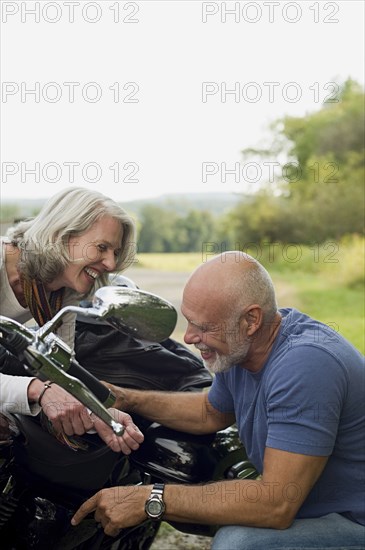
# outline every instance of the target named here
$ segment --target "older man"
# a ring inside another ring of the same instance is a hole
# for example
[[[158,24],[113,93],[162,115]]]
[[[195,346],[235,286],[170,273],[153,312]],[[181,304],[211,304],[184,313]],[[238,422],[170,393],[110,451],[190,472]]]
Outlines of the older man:
[[[101,522],[106,534],[115,534],[122,528],[140,523],[147,518],[221,525],[213,541],[213,549],[350,548],[365,549],[364,464],[365,460],[364,437],[364,358],[349,342],[325,325],[294,309],[278,309],[271,278],[261,264],[245,253],[229,252],[215,257],[197,268],[188,281],[183,294],[182,311],[188,322],[184,341],[199,348],[207,367],[216,374],[209,393],[194,394],[149,392],[112,388],[118,396],[116,407],[136,413],[175,429],[200,434],[216,432],[236,422],[249,458],[261,474],[260,479],[223,481],[205,486],[139,486],[131,493],[129,488],[107,489],[93,496],[76,513],[72,524],[77,524],[87,514],[95,510],[95,519]]]

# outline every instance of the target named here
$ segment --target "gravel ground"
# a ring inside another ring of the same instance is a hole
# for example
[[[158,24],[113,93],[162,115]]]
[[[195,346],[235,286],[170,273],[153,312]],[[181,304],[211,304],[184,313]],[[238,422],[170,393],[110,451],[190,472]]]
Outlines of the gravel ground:
[[[212,538],[210,537],[196,536],[180,532],[174,529],[170,526],[163,523],[157,536],[150,550],[209,550],[211,546]]]

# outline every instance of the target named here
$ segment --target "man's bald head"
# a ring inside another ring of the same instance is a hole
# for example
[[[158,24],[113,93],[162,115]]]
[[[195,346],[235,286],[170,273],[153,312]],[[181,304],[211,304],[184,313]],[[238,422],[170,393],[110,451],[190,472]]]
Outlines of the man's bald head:
[[[238,251],[229,251],[216,256],[199,266],[191,275],[185,287],[184,295],[192,294],[217,302],[218,309],[228,310],[233,314],[253,304],[259,305],[263,312],[265,322],[270,322],[274,317],[277,311],[277,306],[274,287],[270,276],[264,267],[256,260],[248,254]]]

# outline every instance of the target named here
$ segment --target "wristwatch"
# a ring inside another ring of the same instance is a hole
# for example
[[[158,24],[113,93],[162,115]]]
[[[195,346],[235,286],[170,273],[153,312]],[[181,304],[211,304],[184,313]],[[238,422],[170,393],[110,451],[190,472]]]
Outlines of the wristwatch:
[[[153,520],[160,520],[164,513],[166,508],[163,500],[164,484],[160,483],[155,483],[153,486],[150,497],[146,500],[145,505],[145,511],[148,517]]]

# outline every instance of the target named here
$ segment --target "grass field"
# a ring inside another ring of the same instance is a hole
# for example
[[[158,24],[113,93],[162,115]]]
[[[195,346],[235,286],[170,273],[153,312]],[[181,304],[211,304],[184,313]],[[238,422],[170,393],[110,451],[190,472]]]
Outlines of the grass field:
[[[295,307],[332,327],[348,339],[363,353],[365,352],[365,327],[364,264],[364,239],[356,236],[337,243],[326,243],[310,247],[299,245],[264,245],[249,252],[263,263],[272,276],[277,291],[279,307]],[[168,273],[173,274],[182,273],[180,281],[182,291],[184,282],[192,271],[206,259],[201,253],[192,253],[188,254],[138,254],[137,259],[132,268],[134,273],[146,270],[160,272],[160,287],[155,291],[164,296],[164,281],[168,281]]]
[[[321,275],[313,276],[309,276],[305,274],[296,274],[295,277],[285,274],[275,276],[273,275],[274,281],[279,279],[282,285],[288,280],[293,284],[296,290],[296,297],[293,306],[300,309],[314,318],[327,324],[345,337],[358,349],[363,353],[365,352],[365,344],[364,297],[364,291],[360,288],[346,288],[329,281]]]

